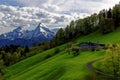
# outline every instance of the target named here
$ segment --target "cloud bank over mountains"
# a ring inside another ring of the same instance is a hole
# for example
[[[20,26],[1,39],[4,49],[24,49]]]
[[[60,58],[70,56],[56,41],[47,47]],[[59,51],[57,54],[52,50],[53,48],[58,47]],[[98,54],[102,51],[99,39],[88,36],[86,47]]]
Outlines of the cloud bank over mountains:
[[[24,28],[35,27],[40,22],[44,23],[50,27],[65,27],[71,20],[75,19],[82,18],[93,13],[95,13],[99,12],[99,10],[106,8],[112,7],[114,5],[120,1],[118,0],[112,0],[114,1],[108,0],[0,0],[0,32],[3,33],[7,32],[11,30],[16,27],[21,26],[26,27]]]
[[[50,9],[52,10],[50,11],[43,9],[42,9],[38,7],[16,7],[12,6],[0,5],[0,27],[6,27],[6,28],[10,27],[14,28],[13,27],[23,26],[27,27],[39,25],[37,24],[40,22],[47,24],[48,26],[52,24],[64,24],[58,27],[65,27],[64,23],[68,22],[66,23],[70,22],[69,21],[74,19],[80,16],[79,14],[66,14],[58,13],[56,12],[56,8],[54,8],[56,6],[51,6],[54,7]],[[50,6],[48,5],[44,5],[46,8]],[[53,10],[54,9],[55,12],[52,12]]]

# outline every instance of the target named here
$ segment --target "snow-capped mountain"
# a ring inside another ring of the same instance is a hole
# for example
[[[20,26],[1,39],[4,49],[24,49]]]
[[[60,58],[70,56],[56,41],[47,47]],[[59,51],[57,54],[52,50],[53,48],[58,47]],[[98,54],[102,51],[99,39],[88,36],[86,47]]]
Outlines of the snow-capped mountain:
[[[35,37],[43,36],[47,38],[51,39],[54,34],[55,33],[46,27],[48,26],[46,26],[42,23],[40,23],[36,28],[34,31],[33,36],[32,35],[33,39]]]
[[[35,29],[30,31],[26,30],[23,29],[23,27],[19,27],[10,32],[3,34],[0,35],[0,46],[10,45],[11,44],[15,45],[28,46],[32,46],[34,44],[38,44],[40,42],[50,41],[54,36],[56,34],[45,25],[43,23],[39,23],[39,24]]]
[[[10,32],[0,35],[0,39],[8,39],[12,40],[17,38],[21,38],[24,33],[24,30],[22,30],[22,27],[19,27],[15,29],[11,32]]]

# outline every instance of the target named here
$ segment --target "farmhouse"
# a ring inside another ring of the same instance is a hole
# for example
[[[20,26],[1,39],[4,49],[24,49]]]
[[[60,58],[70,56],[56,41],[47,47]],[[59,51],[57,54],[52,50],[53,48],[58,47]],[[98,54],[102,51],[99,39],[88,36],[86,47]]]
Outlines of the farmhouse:
[[[105,49],[105,44],[94,42],[83,42],[81,43],[80,44],[80,49],[83,50],[93,50],[93,51],[99,48],[100,49]]]

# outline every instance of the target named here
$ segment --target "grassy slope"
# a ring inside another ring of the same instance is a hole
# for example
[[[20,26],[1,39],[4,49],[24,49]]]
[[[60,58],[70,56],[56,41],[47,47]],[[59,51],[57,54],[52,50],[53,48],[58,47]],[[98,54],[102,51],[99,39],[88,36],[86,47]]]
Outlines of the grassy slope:
[[[94,52],[89,51],[81,52],[79,56],[75,57],[71,56],[73,55],[68,55],[65,51],[65,45],[60,46],[59,47],[61,50],[62,51],[58,54],[48,59],[44,60],[44,57],[48,54],[53,54],[54,48],[43,52],[34,56],[24,60],[5,69],[5,75],[7,80],[82,80],[80,79],[91,73],[91,71],[86,67],[86,63],[90,61],[98,58],[103,56],[104,55],[104,51]],[[105,43],[119,43],[120,41],[120,36],[119,38],[120,33],[120,29],[114,32],[109,34],[103,35],[98,34],[90,35],[77,39],[78,44],[79,43],[85,41],[99,41]]]

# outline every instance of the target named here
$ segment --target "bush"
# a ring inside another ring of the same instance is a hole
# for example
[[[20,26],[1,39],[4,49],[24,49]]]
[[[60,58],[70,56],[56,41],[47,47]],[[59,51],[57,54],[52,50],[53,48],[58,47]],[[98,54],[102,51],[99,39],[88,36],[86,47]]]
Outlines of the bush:
[[[79,47],[72,47],[71,50],[74,56],[80,55],[79,54],[80,50]]]
[[[56,54],[60,52],[60,50],[57,46],[54,50],[54,54]]]
[[[49,54],[47,55],[46,55],[44,59],[47,59],[53,56]]]

